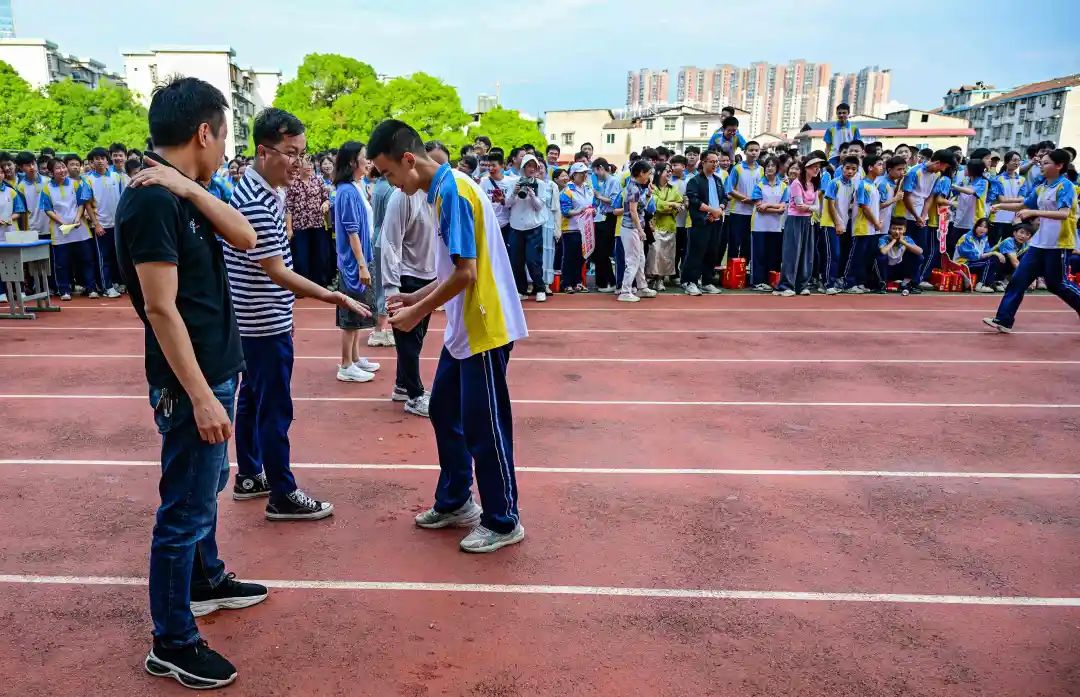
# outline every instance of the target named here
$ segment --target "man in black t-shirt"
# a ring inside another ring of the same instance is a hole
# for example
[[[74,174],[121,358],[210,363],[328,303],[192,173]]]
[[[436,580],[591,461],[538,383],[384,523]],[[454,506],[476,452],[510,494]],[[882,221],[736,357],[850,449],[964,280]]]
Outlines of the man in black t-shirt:
[[[149,125],[156,152],[147,156],[147,168],[134,176],[118,205],[115,235],[117,258],[133,304],[145,327],[145,367],[156,424],[162,436],[160,495],[150,554],[149,590],[155,640],[144,665],[152,675],[174,678],[189,688],[204,689],[226,685],[236,679],[236,670],[228,660],[206,647],[193,618],[216,610],[244,608],[266,599],[266,587],[236,581],[218,557],[216,544],[217,496],[229,480],[228,450],[238,373],[243,369],[243,356],[229,291],[222,251],[216,235],[243,250],[255,246],[256,234],[240,212],[214,198],[198,182],[208,181],[222,159],[227,129],[225,97],[214,87],[195,78],[179,78],[155,90],[149,110]]]

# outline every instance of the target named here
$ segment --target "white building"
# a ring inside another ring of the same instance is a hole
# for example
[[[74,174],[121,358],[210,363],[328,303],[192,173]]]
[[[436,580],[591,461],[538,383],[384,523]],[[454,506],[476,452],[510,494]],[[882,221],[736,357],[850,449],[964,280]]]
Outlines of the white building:
[[[173,76],[196,77],[216,86],[225,96],[229,106],[231,120],[226,149],[230,156],[243,152],[249,142],[249,123],[259,111],[271,105],[281,80],[281,71],[244,69],[235,62],[235,50],[226,46],[163,46],[144,51],[124,51],[125,75],[128,86],[145,106],[149,105],[154,88],[166,82]]]
[[[104,80],[122,83],[122,78],[116,74],[108,71],[104,63],[90,58],[82,58],[61,53],[57,44],[47,40],[38,38],[0,38],[0,60],[9,64],[25,80],[36,90],[52,83],[68,79],[95,89]]]
[[[1000,151],[1015,149],[1022,151],[1028,145],[1047,140],[1059,145],[1077,145],[1080,140],[1080,74],[1025,85],[977,104],[963,112],[974,132],[970,147],[984,147]]]

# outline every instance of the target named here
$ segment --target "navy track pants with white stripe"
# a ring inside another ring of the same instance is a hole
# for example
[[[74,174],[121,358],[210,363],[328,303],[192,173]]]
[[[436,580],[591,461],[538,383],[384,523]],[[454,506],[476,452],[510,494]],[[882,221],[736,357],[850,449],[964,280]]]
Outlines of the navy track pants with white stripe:
[[[481,524],[497,533],[508,533],[518,525],[517,489],[514,466],[511,405],[506,380],[507,368],[513,344],[456,360],[444,346],[433,382],[429,411],[436,438],[441,470],[435,496],[435,511],[452,513],[468,501],[473,480],[473,465],[483,512]]]

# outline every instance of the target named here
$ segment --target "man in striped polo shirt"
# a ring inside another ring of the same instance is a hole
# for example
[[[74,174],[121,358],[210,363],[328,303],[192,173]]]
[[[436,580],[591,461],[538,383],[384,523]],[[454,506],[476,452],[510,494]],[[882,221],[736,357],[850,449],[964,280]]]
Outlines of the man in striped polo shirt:
[[[234,189],[230,204],[242,213],[257,233],[256,247],[245,251],[223,244],[224,254],[246,365],[240,387],[236,411],[236,438],[238,469],[233,498],[240,501],[269,496],[265,512],[268,520],[308,520],[325,518],[333,513],[332,504],[314,499],[298,488],[291,471],[288,432],[294,415],[290,390],[294,358],[292,334],[294,293],[348,309],[362,316],[371,316],[367,307],[342,293],[329,291],[293,271],[289,242],[285,232],[284,190],[299,174],[306,151],[305,127],[296,117],[280,109],[269,108],[257,115],[253,127],[257,157]]]

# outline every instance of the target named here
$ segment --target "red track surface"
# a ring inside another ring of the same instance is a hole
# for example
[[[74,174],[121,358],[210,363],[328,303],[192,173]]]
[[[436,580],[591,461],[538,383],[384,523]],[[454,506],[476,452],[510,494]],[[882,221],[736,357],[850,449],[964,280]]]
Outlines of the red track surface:
[[[571,695],[772,696],[983,695],[1080,695],[1080,607],[902,603],[902,595],[1080,598],[1080,479],[694,474],[685,469],[882,470],[900,473],[1076,473],[1080,408],[1051,409],[1054,404],[1080,405],[1080,323],[1053,297],[1027,299],[1013,337],[943,332],[978,332],[997,299],[968,296],[778,299],[744,295],[697,299],[666,297],[627,308],[597,296],[558,299],[527,311],[534,336],[515,348],[510,372],[519,467],[668,469],[661,472],[519,472],[525,543],[479,559],[457,552],[459,533],[418,531],[410,517],[428,504],[436,473],[428,469],[299,468],[304,487],[335,502],[336,516],[314,524],[270,525],[259,504],[221,500],[219,540],[226,563],[243,577],[289,581],[463,583],[455,590],[275,588],[262,606],[201,619],[206,636],[241,669],[234,695]],[[0,577],[0,640],[4,695],[168,695],[188,692],[141,672],[150,629],[143,586],[89,584],[96,577],[143,577],[156,495],[157,440],[145,399],[139,326],[126,302],[68,304],[60,315],[0,327],[0,423],[6,424],[0,495]],[[371,385],[339,385],[332,376],[338,338],[327,311],[301,302],[293,396],[300,398],[376,398],[381,401],[298,401],[292,436],[295,462],[432,466],[437,460],[429,425],[388,402],[393,361]],[[868,601],[627,597],[591,588],[891,594]],[[466,592],[473,583],[573,587],[573,594]],[[769,402],[756,405],[687,405],[680,402]],[[27,583],[35,577],[71,577],[64,583]],[[438,331],[424,354],[438,356]]]

